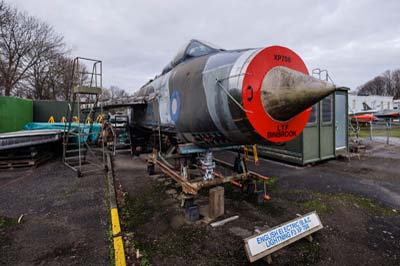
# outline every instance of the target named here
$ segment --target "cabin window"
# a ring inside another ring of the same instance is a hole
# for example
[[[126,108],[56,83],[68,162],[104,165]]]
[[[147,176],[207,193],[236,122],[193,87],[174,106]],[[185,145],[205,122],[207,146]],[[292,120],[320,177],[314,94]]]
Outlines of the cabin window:
[[[312,110],[307,124],[308,126],[315,125],[317,121],[318,105],[318,103],[312,106]]]
[[[332,109],[333,105],[332,103],[333,99],[332,95],[330,95],[322,100],[322,120],[323,124],[330,124],[332,121],[332,113],[333,115]]]

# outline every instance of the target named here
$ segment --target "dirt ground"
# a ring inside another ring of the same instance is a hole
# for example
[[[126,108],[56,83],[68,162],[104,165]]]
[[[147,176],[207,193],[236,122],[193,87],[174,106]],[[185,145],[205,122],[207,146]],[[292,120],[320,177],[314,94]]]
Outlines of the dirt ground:
[[[229,184],[225,184],[225,215],[217,220],[239,214],[239,219],[220,227],[214,228],[201,222],[189,223],[184,219],[184,209],[180,207],[180,189],[162,174],[148,176],[146,172],[146,164],[143,159],[120,155],[114,161],[116,176],[122,186],[121,190],[125,193],[125,203],[121,210],[123,231],[129,235],[124,238],[130,263],[139,262],[134,259],[133,253],[138,249],[142,255],[139,265],[249,265],[244,251],[243,238],[253,234],[256,229],[266,229],[295,218],[297,214],[303,214],[316,209],[324,226],[322,230],[314,234],[314,241],[301,240],[273,254],[273,265],[400,265],[400,159],[373,156],[368,153],[364,156],[343,160],[326,161],[313,166],[297,167],[261,159],[260,166],[248,164],[251,169],[272,178],[269,188],[270,201],[259,204]],[[400,153],[400,147],[386,147],[377,145],[373,147],[377,154],[391,152]],[[232,162],[235,154],[230,152],[216,153],[216,157]],[[203,191],[196,203],[202,206],[206,204],[208,195],[207,191]],[[260,260],[251,265],[266,265],[265,261]]]
[[[75,173],[64,166],[59,158],[35,169],[4,171],[0,172],[0,264],[5,266],[14,265],[89,265],[97,266],[102,265],[110,265],[109,254],[109,225],[108,221],[109,213],[106,204],[106,180],[103,173],[87,175],[82,178],[77,178]],[[16,223],[21,215],[23,216],[20,224]]]

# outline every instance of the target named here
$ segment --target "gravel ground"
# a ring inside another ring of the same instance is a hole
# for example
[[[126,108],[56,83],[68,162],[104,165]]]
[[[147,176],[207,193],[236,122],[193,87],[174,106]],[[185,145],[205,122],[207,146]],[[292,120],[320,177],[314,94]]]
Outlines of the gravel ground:
[[[389,145],[386,144],[386,140],[387,141],[385,137],[374,137],[372,141],[368,138],[363,138],[359,139],[360,143],[367,146],[368,148],[368,155],[372,157],[376,157],[392,159],[396,159],[400,160],[400,138],[392,137],[390,138]]]
[[[77,179],[76,174],[62,164],[58,158],[35,169],[4,171],[0,172],[0,216],[11,218],[15,221],[23,214],[22,223],[11,226],[3,233],[3,238],[0,237],[0,265],[91,265],[95,266],[110,265],[109,259],[108,222],[109,213],[106,204],[106,184],[104,174],[94,174],[85,176]]]
[[[383,265],[400,265],[400,200],[400,160],[375,156],[363,156],[349,160],[333,160],[306,167],[297,167],[262,159],[259,166],[249,164],[249,168],[267,176],[274,177],[275,184],[270,186],[269,193],[272,199],[268,202],[258,204],[242,194],[238,189],[228,184],[225,185],[225,215],[220,219],[239,214],[239,219],[219,228],[212,228],[205,224],[189,224],[183,219],[184,211],[180,207],[178,197],[180,191],[169,179],[159,175],[149,177],[146,173],[146,164],[143,160],[121,155],[115,159],[115,172],[124,192],[128,192],[122,212],[122,220],[123,230],[134,237],[126,242],[128,250],[141,249],[142,259],[143,265],[248,265],[243,246],[242,239],[254,233],[255,229],[272,227],[296,217],[297,213],[306,213],[316,209],[325,228],[315,234],[313,243],[301,240],[273,254],[273,265]],[[223,152],[215,155],[232,163],[235,153]],[[207,190],[195,201],[200,205],[207,203]],[[253,265],[265,265],[265,261],[257,261]],[[134,256],[132,251],[129,255]]]
[[[283,189],[308,189],[316,192],[341,193],[350,193],[378,200],[391,207],[400,208],[400,159],[385,158],[369,155],[347,160],[332,160],[320,163],[313,166],[299,167],[289,165],[269,160],[261,159],[260,165],[248,164],[249,169],[258,172],[267,176],[279,177],[279,186]],[[216,158],[221,158],[232,163],[237,153],[227,152],[216,154]],[[400,153],[400,147],[397,147],[396,153]]]

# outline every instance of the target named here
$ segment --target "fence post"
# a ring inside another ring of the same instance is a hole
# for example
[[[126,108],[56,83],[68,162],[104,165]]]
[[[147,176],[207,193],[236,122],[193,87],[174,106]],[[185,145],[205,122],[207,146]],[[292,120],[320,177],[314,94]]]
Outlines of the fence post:
[[[372,126],[372,119],[370,122],[370,138],[371,142],[373,138],[372,131],[373,133]]]

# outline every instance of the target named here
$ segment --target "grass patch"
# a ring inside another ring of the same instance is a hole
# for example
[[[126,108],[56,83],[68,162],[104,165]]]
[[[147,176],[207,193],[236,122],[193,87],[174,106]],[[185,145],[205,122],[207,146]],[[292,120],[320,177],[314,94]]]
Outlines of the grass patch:
[[[256,207],[259,211],[275,217],[276,216],[280,216],[284,214],[285,210],[284,208],[278,205],[278,203],[273,200],[269,201],[257,204]]]
[[[157,246],[157,251],[161,256],[166,257],[186,257],[194,251],[192,250],[197,250],[192,248],[194,243],[202,243],[207,233],[204,228],[198,228],[191,226],[184,226],[163,236],[160,240]]]
[[[386,216],[391,216],[397,214],[390,208],[385,206],[373,199],[367,198],[346,193],[343,193],[335,195],[335,198],[344,202],[352,204],[357,207],[360,207],[364,209],[373,215]]]
[[[143,256],[140,260],[140,266],[150,266],[151,264],[149,259],[145,256]]]
[[[8,239],[6,235],[6,232],[7,230],[12,228],[17,225],[17,220],[15,219],[4,217],[0,216],[0,246],[4,241],[5,243]]]
[[[196,248],[192,247],[198,243],[202,243],[205,238],[207,233],[206,229],[189,226],[184,226],[172,231],[171,231],[163,235],[157,242],[152,243],[144,242],[140,242],[134,239],[132,244],[134,248],[139,249],[142,256],[139,260],[140,266],[147,266],[151,265],[151,258],[156,256],[160,257],[169,258],[186,257],[191,256]]]
[[[302,240],[297,242],[295,246],[296,252],[298,254],[290,263],[290,265],[316,265],[320,258],[320,247],[317,242],[317,241],[310,242],[304,239]]]
[[[125,206],[121,210],[122,215],[127,218],[125,220],[125,225],[129,231],[134,231],[138,227],[146,223],[153,215],[157,211],[159,211],[163,201],[165,198],[165,189],[164,185],[160,184],[154,184],[140,196],[133,198],[126,197],[125,202]]]
[[[306,201],[302,203],[303,207],[308,211],[315,211],[319,213],[329,213],[333,212],[333,208],[325,203],[320,199],[315,199],[307,201]]]
[[[269,177],[268,181],[266,181],[267,188],[267,192],[269,189],[269,191],[275,189],[277,184],[278,178],[279,177]]]
[[[313,198],[303,202],[302,205],[307,211],[311,211],[315,210],[319,213],[333,213],[334,211],[335,202],[342,202],[352,206],[360,208],[373,215],[386,216],[391,216],[397,214],[390,208],[385,206],[377,201],[373,199],[355,195],[348,193],[330,194],[332,193],[325,194],[313,192]]]
[[[163,212],[163,202],[166,197],[165,191],[166,187],[160,183],[155,183],[140,195],[133,198],[125,197],[125,205],[120,210],[121,215],[123,218],[123,223],[124,231],[129,232],[135,232],[140,231],[140,228],[146,224],[156,213]],[[131,245],[136,249],[139,249],[142,256],[139,260],[140,262],[140,266],[148,266],[152,264],[150,258],[154,255],[155,251],[154,244],[150,244],[146,242],[139,241],[135,237]]]
[[[359,137],[365,138],[370,136],[370,130],[369,126],[365,127],[361,127],[359,133]],[[387,131],[384,129],[375,129],[373,128],[372,136],[387,136]],[[400,138],[400,128],[392,128],[390,132],[390,136],[392,137],[396,137]]]
[[[115,266],[115,252],[113,242],[112,228],[111,221],[109,225],[108,236],[109,246],[109,250],[110,266]]]
[[[0,232],[2,232],[9,228],[10,228],[16,225],[17,223],[17,221],[16,220],[11,218],[3,217],[0,216]]]
[[[77,187],[75,187],[69,190],[65,190],[62,195],[63,195],[64,199],[66,199],[70,198],[73,194],[77,193],[79,188]]]

